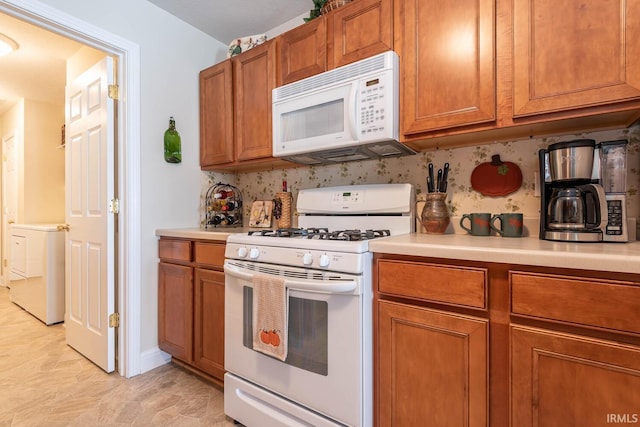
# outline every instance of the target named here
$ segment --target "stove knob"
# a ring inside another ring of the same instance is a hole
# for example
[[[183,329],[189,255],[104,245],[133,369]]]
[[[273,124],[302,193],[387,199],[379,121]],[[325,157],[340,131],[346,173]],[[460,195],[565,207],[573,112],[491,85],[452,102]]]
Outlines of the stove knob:
[[[257,259],[259,256],[259,249],[257,248],[251,248],[249,255],[250,259]]]
[[[243,258],[247,256],[248,251],[246,247],[239,247],[237,251],[237,255],[241,258]]]
[[[325,267],[329,266],[330,260],[330,259],[329,255],[325,254],[323,254],[320,256],[319,263],[320,267]]]
[[[313,256],[311,253],[307,253],[303,255],[303,264],[306,265],[311,265],[313,261]]]

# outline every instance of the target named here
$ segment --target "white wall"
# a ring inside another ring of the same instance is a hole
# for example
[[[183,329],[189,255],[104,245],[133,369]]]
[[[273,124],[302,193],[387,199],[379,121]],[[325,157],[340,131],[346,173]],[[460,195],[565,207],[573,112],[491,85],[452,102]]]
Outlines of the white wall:
[[[82,46],[77,52],[67,59],[66,64],[66,82],[70,83],[79,76],[91,67],[100,61],[105,58],[106,54],[100,50],[94,49],[88,46]]]
[[[62,102],[56,105],[27,99],[24,102],[24,126],[23,141],[24,147],[23,170],[23,204],[19,218],[20,222],[31,223],[63,223],[65,218],[64,211],[64,200],[65,195],[64,186],[65,177],[64,172],[64,150],[60,148],[62,143],[61,136],[61,128],[64,123],[64,106]]]
[[[4,138],[16,130],[19,134],[17,150],[18,201],[16,221],[20,223],[53,223],[64,222],[64,152],[61,148],[61,127],[64,123],[64,105],[56,105],[22,98],[0,117],[0,135]]]
[[[199,114],[198,71],[225,59],[227,46],[144,0],[113,0],[106,2],[79,0],[41,0],[49,6],[139,45],[141,61],[141,149],[141,255],[141,340],[140,347],[142,352],[155,349],[157,345],[157,240],[154,231],[159,228],[197,226],[199,219],[200,186],[199,149]],[[182,139],[183,161],[179,164],[165,164],[163,156],[163,135],[168,125],[169,116],[174,116]]]

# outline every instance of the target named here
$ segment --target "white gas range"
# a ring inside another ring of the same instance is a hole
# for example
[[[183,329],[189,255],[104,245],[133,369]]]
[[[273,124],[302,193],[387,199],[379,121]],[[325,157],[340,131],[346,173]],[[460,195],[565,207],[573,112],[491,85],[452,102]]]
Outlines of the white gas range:
[[[334,426],[344,425],[367,426],[372,425],[372,254],[367,250],[370,239],[409,233],[413,231],[415,198],[413,186],[407,184],[382,184],[336,187],[300,190],[296,204],[300,228],[260,231],[229,236],[227,243],[225,270],[225,413],[248,427],[295,425]],[[283,280],[287,290],[288,312],[288,353],[283,361],[255,350],[253,346],[253,292],[257,278],[275,278]]]

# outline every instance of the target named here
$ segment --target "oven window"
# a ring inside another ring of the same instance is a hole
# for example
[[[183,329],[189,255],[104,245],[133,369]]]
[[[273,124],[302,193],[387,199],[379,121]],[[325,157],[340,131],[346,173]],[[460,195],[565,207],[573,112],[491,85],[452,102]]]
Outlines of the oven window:
[[[289,296],[288,329],[288,350],[287,357],[284,363],[311,372],[326,376],[328,372],[328,305],[326,301],[319,301],[294,297]],[[243,291],[243,345],[252,350],[252,323],[253,291],[252,287],[244,286]]]

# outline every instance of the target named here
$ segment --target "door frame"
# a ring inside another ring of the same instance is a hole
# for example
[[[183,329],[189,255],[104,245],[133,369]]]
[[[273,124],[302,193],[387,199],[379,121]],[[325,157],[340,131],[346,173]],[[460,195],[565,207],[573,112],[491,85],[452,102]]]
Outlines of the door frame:
[[[116,242],[117,264],[117,310],[120,314],[121,321],[117,336],[117,370],[120,375],[127,378],[141,374],[140,328],[140,285],[141,281],[140,230],[140,152],[140,50],[137,44],[65,13],[34,0],[0,0],[0,11],[35,25],[102,51],[117,59],[117,76],[120,98],[116,120],[117,126],[117,157],[115,161],[117,165],[116,185],[121,208],[118,219],[118,226]]]

